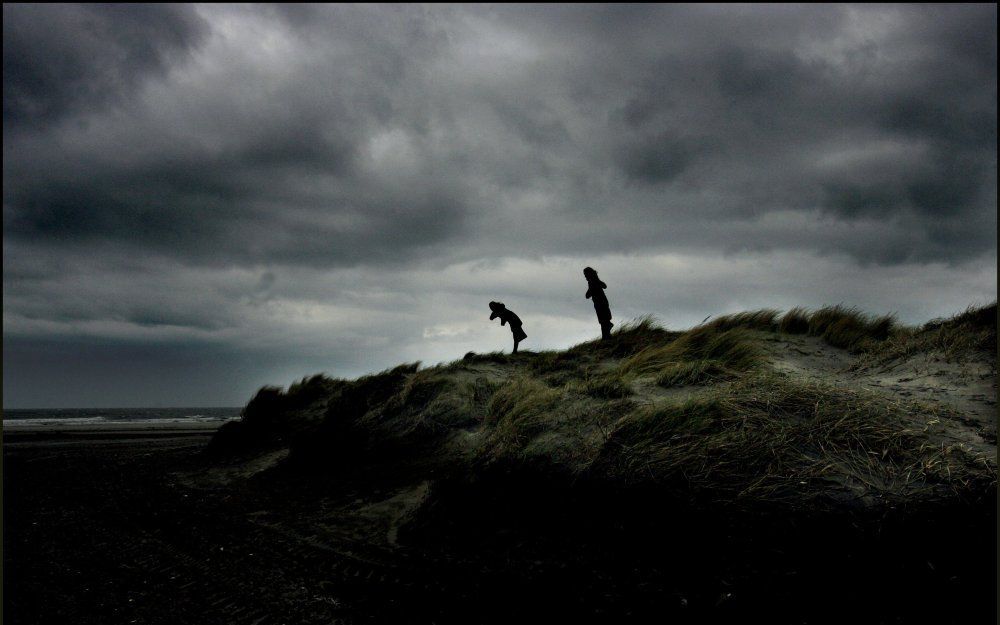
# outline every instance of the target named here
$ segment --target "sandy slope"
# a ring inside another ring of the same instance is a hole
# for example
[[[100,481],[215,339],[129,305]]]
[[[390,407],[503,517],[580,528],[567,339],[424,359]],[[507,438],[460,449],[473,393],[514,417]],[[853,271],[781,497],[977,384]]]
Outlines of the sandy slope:
[[[780,334],[772,334],[766,340],[771,366],[789,375],[846,387],[863,389],[889,397],[900,402],[922,402],[933,408],[917,426],[928,428],[934,439],[946,445],[954,444],[967,446],[976,453],[995,459],[997,451],[996,422],[996,394],[997,388],[996,363],[983,358],[966,358],[961,362],[949,361],[941,354],[921,353],[874,368],[857,368],[858,358],[847,351],[833,347],[816,337]]]

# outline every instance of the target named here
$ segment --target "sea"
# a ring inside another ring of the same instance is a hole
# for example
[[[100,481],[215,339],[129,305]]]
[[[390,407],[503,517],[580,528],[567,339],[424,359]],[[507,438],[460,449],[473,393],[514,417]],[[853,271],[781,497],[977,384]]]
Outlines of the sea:
[[[99,409],[3,409],[3,428],[51,426],[74,426],[128,424],[142,424],[166,426],[205,425],[224,422],[239,418],[241,407],[231,408],[121,408]]]

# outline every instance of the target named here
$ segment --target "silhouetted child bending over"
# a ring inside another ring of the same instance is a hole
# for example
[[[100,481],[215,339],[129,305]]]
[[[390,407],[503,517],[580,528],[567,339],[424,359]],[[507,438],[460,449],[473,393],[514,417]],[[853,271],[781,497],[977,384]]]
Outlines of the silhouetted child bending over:
[[[503,303],[490,301],[489,306],[492,311],[490,318],[491,321],[499,316],[502,326],[509,324],[513,337],[514,342],[513,353],[517,353],[518,343],[528,337],[522,328],[522,322],[516,314],[506,308]]]
[[[612,316],[610,310],[608,301],[604,291],[608,286],[598,278],[598,273],[592,268],[588,267],[582,270],[588,282],[588,290],[585,298],[592,299],[596,313],[602,329],[602,338],[607,339],[611,338],[611,328],[615,325],[611,322]]]

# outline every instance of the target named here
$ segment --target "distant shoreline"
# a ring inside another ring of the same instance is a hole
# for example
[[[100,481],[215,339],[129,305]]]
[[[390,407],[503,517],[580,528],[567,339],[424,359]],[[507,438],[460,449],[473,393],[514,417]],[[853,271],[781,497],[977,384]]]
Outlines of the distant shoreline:
[[[180,422],[165,418],[163,423],[139,422],[109,422],[67,425],[62,424],[26,425],[11,426],[10,422],[4,422],[2,430],[4,448],[25,446],[108,443],[126,443],[130,444],[161,443],[169,439],[182,439],[203,438],[207,440],[224,423],[229,420]]]
[[[4,411],[2,425],[4,433],[45,432],[51,434],[57,431],[66,432],[100,432],[107,433],[120,430],[136,431],[172,429],[215,429],[222,424],[238,418],[242,409],[238,407],[208,408],[204,407],[177,407],[173,408],[96,408],[48,409],[12,409]]]

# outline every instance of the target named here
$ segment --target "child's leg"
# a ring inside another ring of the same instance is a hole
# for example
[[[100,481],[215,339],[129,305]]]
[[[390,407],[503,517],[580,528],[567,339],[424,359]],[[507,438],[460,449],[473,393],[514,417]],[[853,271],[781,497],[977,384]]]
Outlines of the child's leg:
[[[519,340],[515,339],[514,342],[513,352],[511,352],[516,354],[518,349]]]

